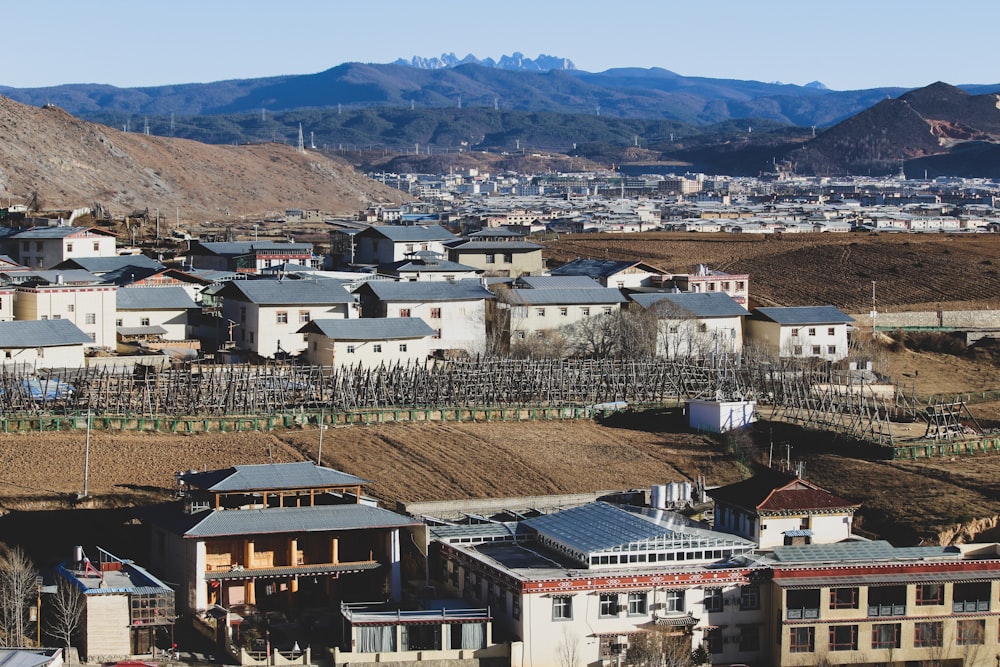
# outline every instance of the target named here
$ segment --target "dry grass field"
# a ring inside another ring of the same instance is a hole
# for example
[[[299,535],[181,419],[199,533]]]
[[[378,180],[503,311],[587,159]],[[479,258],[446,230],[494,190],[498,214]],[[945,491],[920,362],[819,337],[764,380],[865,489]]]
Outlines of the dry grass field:
[[[871,280],[875,280],[879,309],[917,310],[947,308],[1000,308],[1000,234],[893,234],[843,233],[785,234],[779,238],[768,235],[678,233],[571,235],[546,243],[546,257],[554,266],[579,257],[645,261],[669,273],[692,272],[699,263],[721,271],[750,274],[751,298],[765,305],[803,305],[832,304],[849,312],[868,312],[871,304]]]

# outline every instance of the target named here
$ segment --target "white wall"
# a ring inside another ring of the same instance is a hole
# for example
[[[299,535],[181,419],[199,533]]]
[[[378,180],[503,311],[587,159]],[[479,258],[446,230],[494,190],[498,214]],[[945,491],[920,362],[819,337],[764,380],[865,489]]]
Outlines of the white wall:
[[[68,319],[86,334],[93,336],[94,342],[86,347],[108,347],[114,349],[116,345],[115,322],[117,318],[116,286],[102,285],[72,286],[66,285],[51,285],[35,287],[18,287],[15,295],[14,320]]]
[[[410,361],[424,361],[430,353],[429,338],[404,339],[400,340],[335,341],[319,333],[307,333],[306,337],[307,349],[305,353],[306,360],[312,364],[327,366],[354,366],[375,367],[383,365],[405,364]],[[405,350],[399,349],[405,345]],[[380,346],[380,350],[375,349]]]
[[[430,351],[458,349],[465,350],[472,354],[479,352],[486,346],[486,331],[485,324],[486,312],[485,299],[477,300],[416,303],[410,302],[385,302],[385,317],[420,317],[435,331],[441,330],[440,337],[434,337],[429,342]],[[440,311],[438,317],[434,317],[436,309]],[[408,309],[409,315],[403,314]]]
[[[264,306],[227,297],[223,302],[223,318],[233,320],[238,325],[234,330],[233,336],[238,345],[250,350],[263,357],[274,357],[278,350],[279,341],[282,351],[289,354],[298,354],[306,350],[305,335],[296,332],[307,322],[316,319],[346,319],[352,316],[354,312],[353,304],[302,305],[298,304],[274,306]],[[283,323],[278,322],[278,313],[286,313],[287,321]]]
[[[5,348],[0,340],[0,364],[28,364],[38,368],[82,368],[85,364],[84,346],[80,344],[39,348]]]
[[[774,355],[784,357],[808,358],[815,357],[830,361],[835,361],[848,357],[848,345],[847,324],[823,324],[790,326],[772,322],[748,319],[747,339],[764,346]]]
[[[574,324],[590,317],[611,313],[621,310],[621,304],[561,305],[509,305],[511,341],[529,336],[539,331],[554,330],[560,327]],[[524,336],[519,336],[517,332],[524,332]]]
[[[153,326],[162,326],[167,332],[162,336],[166,340],[186,340],[188,336],[188,309],[174,309],[172,310],[143,310],[139,311],[119,310],[117,319],[121,321],[121,326],[128,327]],[[148,324],[143,324],[143,319],[148,319]]]
[[[89,661],[105,661],[116,658],[124,658],[131,655],[130,629],[130,615],[128,594],[107,595],[86,595],[85,646],[86,656]]]
[[[756,401],[724,401],[720,402],[694,399],[688,402],[689,416],[689,425],[692,429],[717,433],[721,433],[748,425],[756,421]]]
[[[839,542],[851,536],[851,516],[846,514],[835,514],[833,515],[814,515],[809,518],[809,529],[813,534],[809,541],[814,544]],[[779,517],[763,517],[760,524],[767,527],[760,530],[760,549],[768,549],[785,544],[785,536],[783,532],[802,529],[803,514],[795,516]]]
[[[706,355],[715,353],[724,354],[733,354],[741,352],[743,348],[743,317],[739,316],[695,319],[661,318],[659,322],[659,338],[657,346],[657,354],[671,358]]]

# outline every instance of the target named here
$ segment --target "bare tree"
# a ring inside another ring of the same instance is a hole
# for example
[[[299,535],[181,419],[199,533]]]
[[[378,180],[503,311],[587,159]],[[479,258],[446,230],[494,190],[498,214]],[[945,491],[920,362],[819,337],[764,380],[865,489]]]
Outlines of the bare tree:
[[[49,600],[49,619],[46,625],[47,632],[60,643],[60,645],[68,649],[81,624],[86,604],[86,599],[81,590],[66,579],[60,578],[57,591]]]
[[[577,356],[592,358],[622,358],[631,359],[652,357],[656,351],[657,324],[655,316],[648,311],[638,310],[617,310],[610,313],[588,317],[562,329],[572,353]]]
[[[579,638],[564,627],[563,636],[557,647],[557,653],[560,667],[578,667],[580,660]]]
[[[9,647],[25,645],[28,620],[28,608],[36,596],[36,578],[38,573],[32,561],[19,546],[7,552],[0,561],[0,645]]]
[[[627,660],[630,664],[643,666],[686,667],[692,664],[692,655],[691,642],[689,636],[670,633],[661,627],[637,635],[632,638],[626,653]]]

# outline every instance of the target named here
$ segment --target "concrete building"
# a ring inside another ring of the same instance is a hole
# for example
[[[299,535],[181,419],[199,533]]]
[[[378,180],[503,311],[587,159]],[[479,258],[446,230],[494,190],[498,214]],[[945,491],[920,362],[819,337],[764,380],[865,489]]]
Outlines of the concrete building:
[[[310,363],[325,366],[349,366],[368,367],[389,366],[427,360],[430,352],[430,341],[435,332],[420,318],[398,318],[313,320],[300,329],[306,339],[305,359]]]
[[[25,321],[0,321],[0,363],[23,365],[35,368],[82,368],[85,363],[85,346],[92,344],[92,339],[69,320],[29,320]]]
[[[115,348],[115,322],[117,315],[116,295],[117,287],[103,283],[100,279],[84,271],[37,271],[18,275],[20,281],[15,288],[14,320],[69,320],[91,338],[87,348]]]
[[[39,269],[50,268],[68,259],[87,257],[114,257],[116,253],[116,237],[112,232],[95,228],[64,226],[42,226],[28,229],[11,236],[8,243],[14,256],[23,266]]]
[[[631,294],[629,298],[644,309],[651,312],[658,320],[657,354],[671,358],[684,357],[705,357],[715,354],[739,354],[743,347],[743,319],[750,313],[728,295],[721,292],[697,293],[640,292]]]
[[[541,275],[544,271],[543,246],[523,240],[463,240],[448,244],[447,251],[448,257],[451,261],[474,267],[491,276],[517,277],[525,275]]]
[[[229,271],[244,273],[258,273],[268,267],[289,263],[293,263],[318,268],[322,259],[313,255],[313,245],[309,243],[291,243],[268,241],[226,242],[205,242],[193,241],[187,254],[190,266],[194,269]]]
[[[353,247],[348,259],[352,265],[384,266],[412,258],[416,252],[429,252],[445,256],[445,242],[457,237],[438,225],[373,225],[353,234]]]
[[[621,309],[628,301],[619,289],[595,286],[588,288],[512,289],[501,292],[501,300],[509,315],[510,342],[524,340],[547,331],[554,331],[564,327],[569,327],[588,318],[603,315],[609,315]]]
[[[837,361],[848,356],[848,327],[854,319],[833,306],[808,306],[804,307],[773,307],[757,308],[747,320],[747,340],[766,349],[772,354],[779,357],[806,358],[818,358],[830,361]]]
[[[549,272],[553,276],[588,276],[600,282],[603,286],[621,289],[628,289],[653,286],[665,272],[644,262],[588,259],[576,259]]]
[[[117,328],[140,329],[146,327],[159,327],[163,329],[162,339],[178,341],[188,339],[190,335],[189,324],[189,315],[199,307],[184,288],[178,287],[126,287],[118,290],[116,296],[117,317],[115,324]]]

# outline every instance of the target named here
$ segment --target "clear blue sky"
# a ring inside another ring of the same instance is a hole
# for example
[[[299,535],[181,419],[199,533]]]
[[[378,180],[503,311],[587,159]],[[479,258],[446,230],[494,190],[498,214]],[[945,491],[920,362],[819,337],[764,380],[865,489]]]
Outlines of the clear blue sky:
[[[532,58],[542,53],[570,58],[580,70],[599,71],[615,67],[662,67],[684,75],[804,84],[816,79],[837,90],[890,86],[918,87],[940,80],[955,84],[1000,82],[995,47],[1000,11],[998,0],[822,0],[638,0],[613,2],[588,0],[503,0],[496,2],[440,0],[128,0],[10,0],[0,13],[5,29],[0,86],[39,87],[70,83],[103,83],[125,87],[315,73],[348,61],[389,62],[399,57],[434,56],[447,52],[497,58],[518,51]]]

